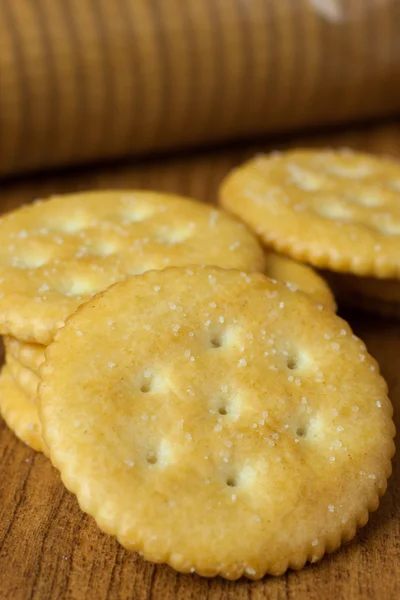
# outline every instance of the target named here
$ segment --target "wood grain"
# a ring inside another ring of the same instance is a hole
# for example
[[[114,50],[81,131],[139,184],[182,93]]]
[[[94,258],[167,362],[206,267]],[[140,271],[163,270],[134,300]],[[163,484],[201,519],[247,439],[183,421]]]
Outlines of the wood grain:
[[[393,115],[400,110],[400,52],[398,44],[400,21],[400,3],[396,0],[125,0],[0,0],[0,174],[7,174],[120,156],[148,154],[163,149],[179,148],[308,126]]]
[[[56,471],[45,457],[32,451],[17,440],[0,420],[0,600],[185,600],[189,599],[222,600],[370,600],[397,600],[400,596],[400,466],[398,458],[394,462],[394,473],[381,506],[355,540],[317,565],[275,579],[267,578],[260,582],[226,582],[219,578],[208,580],[195,576],[183,576],[166,567],[146,563],[135,554],[126,551],[112,538],[100,532],[92,519],[81,512],[74,497],[65,490]],[[181,192],[209,202],[215,201],[217,184],[229,167],[262,148],[269,149],[272,144],[248,147],[237,147],[205,155],[190,155],[161,160],[55,174],[7,183],[1,186],[0,207],[4,211],[37,197],[75,189],[118,187],[144,187]],[[370,351],[378,360],[389,385],[397,424],[400,429],[400,324],[365,316],[346,314],[356,333],[365,340]],[[351,146],[400,156],[400,125],[393,124],[286,141],[273,146],[330,144]]]

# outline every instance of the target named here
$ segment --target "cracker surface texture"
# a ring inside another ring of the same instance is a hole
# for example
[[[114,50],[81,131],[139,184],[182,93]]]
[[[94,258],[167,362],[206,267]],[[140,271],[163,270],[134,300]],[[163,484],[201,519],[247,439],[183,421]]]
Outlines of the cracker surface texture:
[[[272,252],[266,253],[266,263],[265,274],[269,277],[278,281],[283,282],[292,290],[307,293],[314,301],[335,312],[337,310],[335,299],[326,281],[309,266],[298,262],[283,255]]]
[[[44,440],[67,488],[77,495],[81,508],[95,518],[102,530],[115,535],[126,548],[140,551],[146,559],[169,564],[180,571],[236,579],[243,575],[256,580],[266,573],[281,574],[289,567],[301,568],[307,560],[313,562],[354,536],[357,527],[365,524],[385,490],[394,451],[392,409],[378,366],[344,321],[313,303],[309,298],[259,274],[249,275],[232,270],[193,267],[150,272],[113,286],[78,309],[47,350],[39,391]]]
[[[223,207],[243,220],[251,229],[255,231],[266,246],[318,267],[359,275],[391,278],[400,276],[400,163],[392,160],[346,150],[295,150],[258,156],[230,173],[223,182],[220,191],[220,201]]]
[[[217,209],[176,195],[141,191],[101,191],[59,196],[18,209],[0,219],[0,334],[12,336],[24,341],[48,345],[67,317],[83,302],[95,294],[127,276],[155,269],[192,264],[208,264],[251,271],[262,271],[264,267],[264,254],[256,239],[243,224]]]
[[[41,423],[39,419],[36,403],[25,394],[21,390],[14,381],[10,372],[7,366],[3,366],[0,375],[0,411],[1,415],[9,427],[19,439],[35,450],[48,453],[41,434]]]
[[[13,378],[18,387],[30,398],[35,399],[37,396],[37,391],[40,380],[38,376],[31,370],[25,367],[12,356],[6,354],[6,363]]]
[[[6,335],[3,339],[6,351],[7,354],[15,358],[21,365],[34,372],[38,376],[40,376],[40,367],[44,361],[45,357],[45,345],[25,343],[15,338]]]

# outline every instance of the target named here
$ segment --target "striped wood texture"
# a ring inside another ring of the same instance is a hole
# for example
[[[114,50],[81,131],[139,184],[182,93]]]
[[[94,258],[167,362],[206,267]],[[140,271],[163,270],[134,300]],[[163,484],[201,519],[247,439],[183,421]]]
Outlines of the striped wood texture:
[[[0,0],[0,175],[35,169],[159,151],[318,125],[391,114],[400,109],[400,1],[395,0]]]

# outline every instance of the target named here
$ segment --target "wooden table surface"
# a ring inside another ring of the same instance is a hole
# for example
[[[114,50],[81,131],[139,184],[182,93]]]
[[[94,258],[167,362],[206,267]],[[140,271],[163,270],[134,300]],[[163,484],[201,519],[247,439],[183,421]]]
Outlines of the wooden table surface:
[[[239,600],[363,600],[368,599],[397,600],[400,596],[400,463],[395,457],[393,475],[381,506],[355,540],[318,564],[278,578],[266,578],[259,582],[228,582],[218,578],[210,580],[178,574],[166,566],[155,566],[145,562],[134,553],[126,551],[111,537],[102,533],[91,518],[81,512],[73,495],[65,490],[56,471],[44,456],[33,451],[17,440],[0,419],[0,600],[115,600],[184,600],[188,599]],[[400,156],[400,124],[392,123],[358,129],[335,130],[323,135],[296,137],[273,143],[232,147],[203,153],[153,160],[36,176],[0,183],[0,211],[5,211],[36,198],[58,192],[94,188],[147,188],[180,192],[208,202],[214,202],[218,183],[231,166],[261,149],[292,145],[340,145]],[[345,313],[353,328],[379,362],[390,389],[398,430],[400,426],[400,324],[371,317]]]

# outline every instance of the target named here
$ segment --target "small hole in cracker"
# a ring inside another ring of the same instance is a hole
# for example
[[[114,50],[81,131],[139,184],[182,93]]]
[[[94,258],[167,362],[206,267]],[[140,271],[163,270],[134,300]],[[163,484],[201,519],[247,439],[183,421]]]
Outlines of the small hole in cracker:
[[[235,478],[233,477],[228,477],[226,481],[227,486],[232,487],[236,487],[237,483]]]
[[[287,360],[287,365],[288,369],[293,370],[297,368],[298,366],[297,358],[294,356],[289,356]]]
[[[220,348],[222,345],[222,340],[220,336],[218,335],[213,335],[210,341],[213,348]]]
[[[218,411],[220,415],[225,415],[223,416],[227,415],[228,412],[226,407],[225,406],[221,406],[218,410]]]
[[[149,452],[146,459],[149,464],[153,465],[157,463],[157,457],[156,453],[152,452]]]
[[[140,388],[142,393],[149,393],[151,389],[151,384],[150,380],[147,380],[142,383],[141,388]]]
[[[296,430],[296,435],[299,437],[305,437],[307,433],[307,429],[304,427],[298,427]]]

